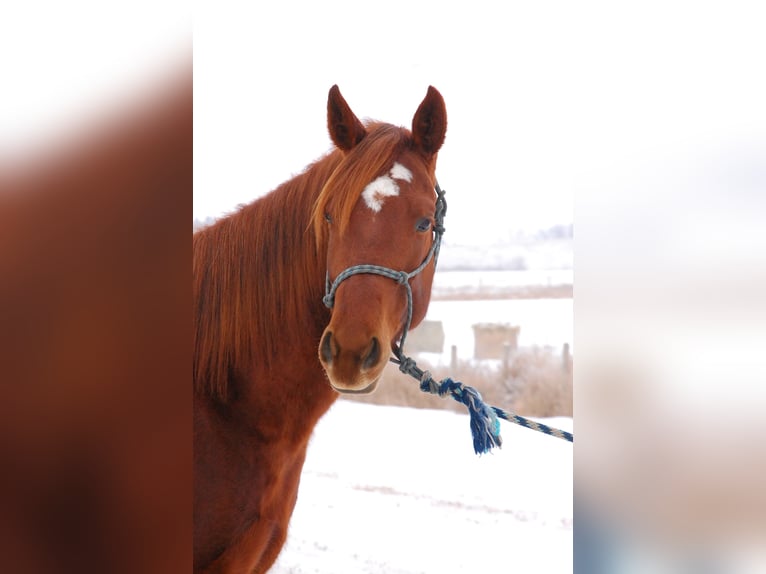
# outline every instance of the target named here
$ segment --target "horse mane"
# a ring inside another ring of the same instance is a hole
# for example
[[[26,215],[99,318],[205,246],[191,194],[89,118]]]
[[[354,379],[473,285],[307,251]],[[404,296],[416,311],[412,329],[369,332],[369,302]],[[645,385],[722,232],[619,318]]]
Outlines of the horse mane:
[[[285,340],[288,336],[303,337],[317,330],[317,323],[328,320],[321,302],[324,291],[326,241],[324,215],[331,208],[333,217],[343,229],[363,188],[392,164],[394,158],[411,139],[408,131],[388,124],[369,123],[367,136],[352,150],[346,154],[336,149],[307,167],[304,172],[282,184],[270,193],[211,225],[193,234],[193,289],[194,345],[193,378],[195,391],[227,401],[231,377],[248,374],[256,362],[268,369],[280,357],[280,347],[298,346]],[[316,300],[319,311],[307,304]]]

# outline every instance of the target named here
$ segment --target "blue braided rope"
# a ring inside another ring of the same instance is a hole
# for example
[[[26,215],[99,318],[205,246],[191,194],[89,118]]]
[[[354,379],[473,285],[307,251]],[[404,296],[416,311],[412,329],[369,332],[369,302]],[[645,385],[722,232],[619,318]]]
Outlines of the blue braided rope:
[[[507,412],[492,405],[491,409],[495,412],[496,416],[505,420],[524,427],[533,430],[568,441],[573,443],[573,434],[526,418],[511,412]]]
[[[474,388],[454,381],[450,378],[446,378],[439,382],[435,381],[429,372],[419,368],[414,360],[405,356],[399,347],[394,350],[396,357],[390,360],[399,366],[400,371],[420,381],[420,391],[443,397],[449,395],[456,401],[465,405],[468,409],[471,420],[470,425],[473,438],[473,444],[476,454],[484,454],[496,446],[501,448],[502,440],[500,430],[499,418],[545,434],[573,442],[572,434],[503,410],[484,403],[479,392]]]

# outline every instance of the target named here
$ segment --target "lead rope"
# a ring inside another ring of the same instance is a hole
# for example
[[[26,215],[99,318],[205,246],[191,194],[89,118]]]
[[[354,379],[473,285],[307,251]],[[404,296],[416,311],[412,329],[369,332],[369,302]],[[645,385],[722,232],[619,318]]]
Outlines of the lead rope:
[[[490,451],[493,447],[502,445],[499,422],[500,418],[517,425],[568,441],[573,443],[573,434],[526,418],[511,412],[484,403],[478,390],[474,388],[455,381],[448,377],[436,382],[429,371],[424,371],[418,367],[414,360],[404,355],[400,348],[396,347],[394,351],[395,357],[390,360],[399,366],[399,370],[419,381],[421,391],[443,397],[449,395],[456,401],[462,403],[468,408],[471,419],[470,423],[474,449],[477,454],[482,454]]]
[[[428,371],[421,370],[412,358],[406,356],[403,351],[405,340],[411,325],[413,306],[412,290],[409,281],[426,267],[433,258],[435,268],[440,250],[441,240],[445,230],[443,222],[447,207],[445,193],[436,181],[435,190],[437,196],[434,220],[434,239],[431,248],[421,264],[412,272],[398,271],[382,266],[365,264],[352,266],[344,270],[330,283],[329,273],[326,278],[326,292],[322,302],[329,308],[333,308],[335,294],[341,282],[352,276],[359,274],[375,274],[390,278],[405,287],[407,302],[407,315],[400,340],[394,347],[391,362],[398,365],[399,370],[419,381],[421,391],[443,397],[449,394],[454,400],[465,405],[468,409],[474,449],[477,454],[482,454],[502,445],[499,418],[573,443],[573,434],[525,418],[486,404],[478,391],[474,388],[446,378],[437,383]]]

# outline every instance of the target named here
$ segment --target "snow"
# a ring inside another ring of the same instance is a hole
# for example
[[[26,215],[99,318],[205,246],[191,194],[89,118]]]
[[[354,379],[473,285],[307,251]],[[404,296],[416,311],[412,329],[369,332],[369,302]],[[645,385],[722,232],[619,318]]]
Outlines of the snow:
[[[299,495],[285,549],[271,572],[278,574],[388,574],[482,572],[509,572],[521,569],[526,573],[572,572],[572,444],[502,421],[503,448],[479,457],[473,452],[467,414],[371,405],[339,400],[316,427],[305,463]],[[546,424],[572,431],[572,418],[545,419]]]
[[[441,259],[433,280],[433,294],[448,293],[457,290],[468,293],[480,291],[483,287],[520,287],[573,285],[574,275],[573,269],[535,269],[515,270],[511,269],[497,270],[484,269],[456,270],[446,270],[441,268]]]

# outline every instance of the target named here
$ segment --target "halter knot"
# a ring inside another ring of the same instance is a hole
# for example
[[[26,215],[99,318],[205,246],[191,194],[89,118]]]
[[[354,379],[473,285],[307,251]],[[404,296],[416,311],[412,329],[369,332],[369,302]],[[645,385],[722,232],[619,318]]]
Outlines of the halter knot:
[[[408,272],[402,271],[398,271],[395,279],[398,284],[399,284],[403,285],[409,282],[410,276]]]
[[[420,380],[420,391],[435,395],[439,394],[440,386],[438,382],[434,380],[430,373],[426,371],[423,376]]]
[[[411,374],[416,366],[416,362],[412,358],[408,357],[402,355],[398,362],[399,364],[398,368],[402,373],[407,374]]]

